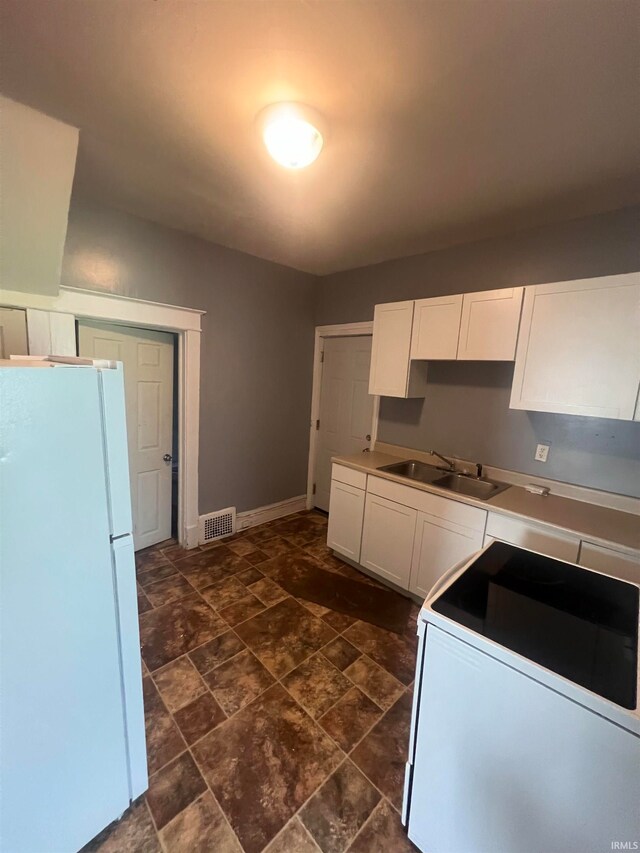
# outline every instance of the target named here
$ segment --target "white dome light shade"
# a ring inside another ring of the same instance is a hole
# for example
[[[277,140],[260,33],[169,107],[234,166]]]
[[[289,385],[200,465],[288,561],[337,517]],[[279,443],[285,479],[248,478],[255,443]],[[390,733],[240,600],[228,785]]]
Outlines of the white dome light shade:
[[[301,169],[313,163],[317,158],[323,146],[323,136],[319,129],[310,121],[309,108],[294,104],[277,104],[265,109],[261,114],[262,137],[268,152],[277,163],[289,169]]]

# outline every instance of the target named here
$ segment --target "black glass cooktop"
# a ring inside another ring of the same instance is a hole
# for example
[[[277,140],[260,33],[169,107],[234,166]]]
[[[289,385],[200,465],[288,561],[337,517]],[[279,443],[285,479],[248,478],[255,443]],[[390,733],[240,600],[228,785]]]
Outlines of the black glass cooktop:
[[[637,586],[496,541],[431,605],[433,610],[613,702],[628,709],[636,708],[639,600],[640,591]]]

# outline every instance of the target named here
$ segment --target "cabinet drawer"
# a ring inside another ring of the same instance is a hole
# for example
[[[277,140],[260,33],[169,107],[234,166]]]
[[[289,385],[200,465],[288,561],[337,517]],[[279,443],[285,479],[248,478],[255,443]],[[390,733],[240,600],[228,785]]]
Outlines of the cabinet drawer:
[[[367,489],[369,493],[375,494],[425,513],[441,518],[474,530],[484,532],[487,514],[485,510],[415,488],[377,477],[369,475]]]
[[[545,555],[574,563],[578,561],[579,539],[559,533],[543,527],[526,523],[519,520],[495,514],[489,512],[487,522],[485,544],[491,538],[532,550]]]
[[[334,463],[332,466],[332,479],[364,490],[366,487],[367,476],[365,473]]]
[[[619,578],[636,583],[640,583],[640,558],[635,558],[602,546],[584,541],[581,543],[579,565]]]

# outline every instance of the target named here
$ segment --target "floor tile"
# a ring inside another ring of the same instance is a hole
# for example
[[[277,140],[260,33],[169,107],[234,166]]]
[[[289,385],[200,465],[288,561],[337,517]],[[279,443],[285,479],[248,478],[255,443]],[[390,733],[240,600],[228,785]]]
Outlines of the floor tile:
[[[383,800],[377,807],[369,820],[348,849],[349,853],[412,853],[418,850],[408,838],[405,830],[401,823],[400,817],[387,801]]]
[[[236,578],[232,576],[200,590],[200,593],[211,606],[218,610],[220,610],[247,595],[247,588]]]
[[[190,659],[201,674],[205,673],[232,657],[245,648],[244,644],[233,631],[228,630],[214,639],[194,650],[189,655]]]
[[[147,675],[143,680],[143,687],[148,768],[150,774],[155,772],[187,748],[173,719],[166,709],[151,677]]]
[[[335,637],[333,630],[291,598],[288,598],[236,627],[236,632],[261,661],[276,677],[280,677],[292,669]]]
[[[204,677],[217,702],[227,715],[231,715],[252,701],[271,685],[274,680],[272,676],[250,651],[246,649],[208,673]]]
[[[168,709],[172,712],[187,704],[206,691],[206,687],[196,669],[188,658],[182,657],[154,672],[153,678],[160,693]]]
[[[292,544],[300,546],[316,540],[321,536],[326,536],[326,532],[323,527],[308,517],[302,516],[290,517],[290,519],[276,526],[276,530],[280,536],[289,540]]]
[[[351,683],[336,667],[320,654],[315,654],[304,662],[282,679],[282,683],[301,706],[315,719],[319,718],[342,696],[352,687]]]
[[[107,827],[89,843],[83,847],[80,853],[126,853],[161,853],[160,845],[144,798],[140,798],[129,808],[119,820],[115,821]]]
[[[384,710],[389,709],[404,691],[403,685],[385,670],[366,656],[362,656],[344,670],[345,675],[349,677],[354,683],[380,707]]]
[[[149,778],[149,788],[146,795],[148,805],[158,830],[164,826],[206,790],[206,784],[190,753],[186,752]]]
[[[264,577],[249,586],[250,592],[262,601],[266,606],[270,606],[288,597],[288,594],[277,584],[269,578]]]
[[[236,576],[246,587],[264,578],[264,575],[257,568],[252,566],[251,568],[236,575]]]
[[[346,639],[393,675],[405,685],[410,684],[415,674],[415,654],[412,648],[402,636],[392,633],[372,624],[363,622],[358,622],[345,631],[343,635]]]
[[[262,559],[266,559],[266,556],[255,543],[246,538],[244,538],[228,544],[229,549],[236,554],[245,558],[250,562],[253,562],[252,557],[255,554],[262,555]]]
[[[224,565],[225,562],[235,556],[231,550],[225,545],[218,545],[217,547],[201,550],[191,553],[186,557],[176,562],[177,568],[186,575],[192,571],[199,568],[207,568]]]
[[[282,555],[282,554],[296,552],[297,548],[293,544],[279,536],[275,535],[274,537],[264,542],[260,545],[260,549],[270,558]]]
[[[146,612],[152,608],[151,604],[145,595],[143,589],[138,586],[137,595],[138,613],[139,615]]]
[[[379,793],[357,768],[347,759],[322,786],[300,812],[300,819],[314,838],[324,853],[343,853],[351,841],[369,817],[381,798]]]
[[[142,571],[137,574],[137,582],[144,590],[152,584],[168,577],[175,576],[179,576],[177,571],[174,565],[166,562],[164,564]]]
[[[324,621],[340,634],[357,621],[355,617],[346,614],[331,610],[328,610],[322,617]]]
[[[207,791],[199,799],[192,803],[163,828],[160,834],[165,850],[169,853],[242,853],[242,849],[236,837],[211,793]]]
[[[340,761],[341,754],[334,744],[288,694],[281,685],[275,684],[260,697],[224,723],[193,747],[195,756],[213,792],[239,838],[246,853],[260,852]]]
[[[329,733],[345,752],[349,752],[367,732],[379,718],[382,712],[375,704],[356,687],[353,687],[323,716],[319,720],[320,725]]]
[[[208,691],[174,713],[174,718],[183,736],[189,745],[195,742],[225,720],[226,716],[212,695]]]
[[[315,539],[303,546],[303,550],[310,554],[317,559],[323,562],[330,558],[334,558],[333,551],[326,545],[326,538],[321,539]]]
[[[172,601],[187,597],[194,592],[194,587],[182,576],[177,574],[152,583],[145,588],[145,593],[151,604],[155,607],[161,606]]]
[[[199,548],[191,549],[186,549],[176,541],[160,548],[162,552],[168,560],[174,562],[189,556],[193,556],[194,554],[199,552]]]
[[[270,844],[265,849],[264,853],[318,853],[319,848],[297,816],[289,821],[284,828]]]
[[[247,534],[247,539],[254,544],[261,548],[264,543],[272,539],[277,535],[273,528],[264,528],[260,526],[249,530]]]
[[[140,616],[140,634],[142,655],[150,670],[153,671],[187,652],[192,650],[225,631],[227,626],[223,619],[210,608],[198,595],[167,604]]]
[[[352,760],[387,797],[397,809],[401,809],[405,768],[409,738],[412,701],[410,693],[405,693],[394,704],[352,753]]]
[[[250,564],[243,558],[233,553],[225,546],[220,546],[203,551],[199,555],[179,561],[175,565],[185,576],[194,587],[201,589],[223,579],[237,574],[250,568]]]
[[[265,606],[258,598],[251,594],[244,595],[244,597],[220,611],[220,614],[231,627],[235,626],[247,620],[261,611],[265,610]]]
[[[342,637],[338,637],[322,649],[321,653],[331,661],[339,670],[343,671],[361,656],[361,652]]]
[[[155,548],[146,549],[136,552],[135,559],[136,571],[138,574],[163,565],[167,564],[168,560],[159,549]]]
[[[323,618],[331,612],[327,607],[305,599],[298,597],[295,599],[304,607],[308,610],[315,616],[318,618]]]

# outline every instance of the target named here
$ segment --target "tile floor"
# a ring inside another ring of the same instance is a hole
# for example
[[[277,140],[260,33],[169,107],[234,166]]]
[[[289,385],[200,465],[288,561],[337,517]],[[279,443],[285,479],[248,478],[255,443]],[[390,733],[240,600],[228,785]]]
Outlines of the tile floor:
[[[333,556],[326,546],[326,517],[313,511],[271,522],[209,547],[187,552],[172,541],[137,554],[140,623],[150,783],[148,793],[84,849],[104,853],[315,853],[401,853],[415,849],[407,839],[399,819],[408,738],[415,656],[415,605],[403,636],[289,595],[273,580],[301,562],[369,583],[376,583]]]

